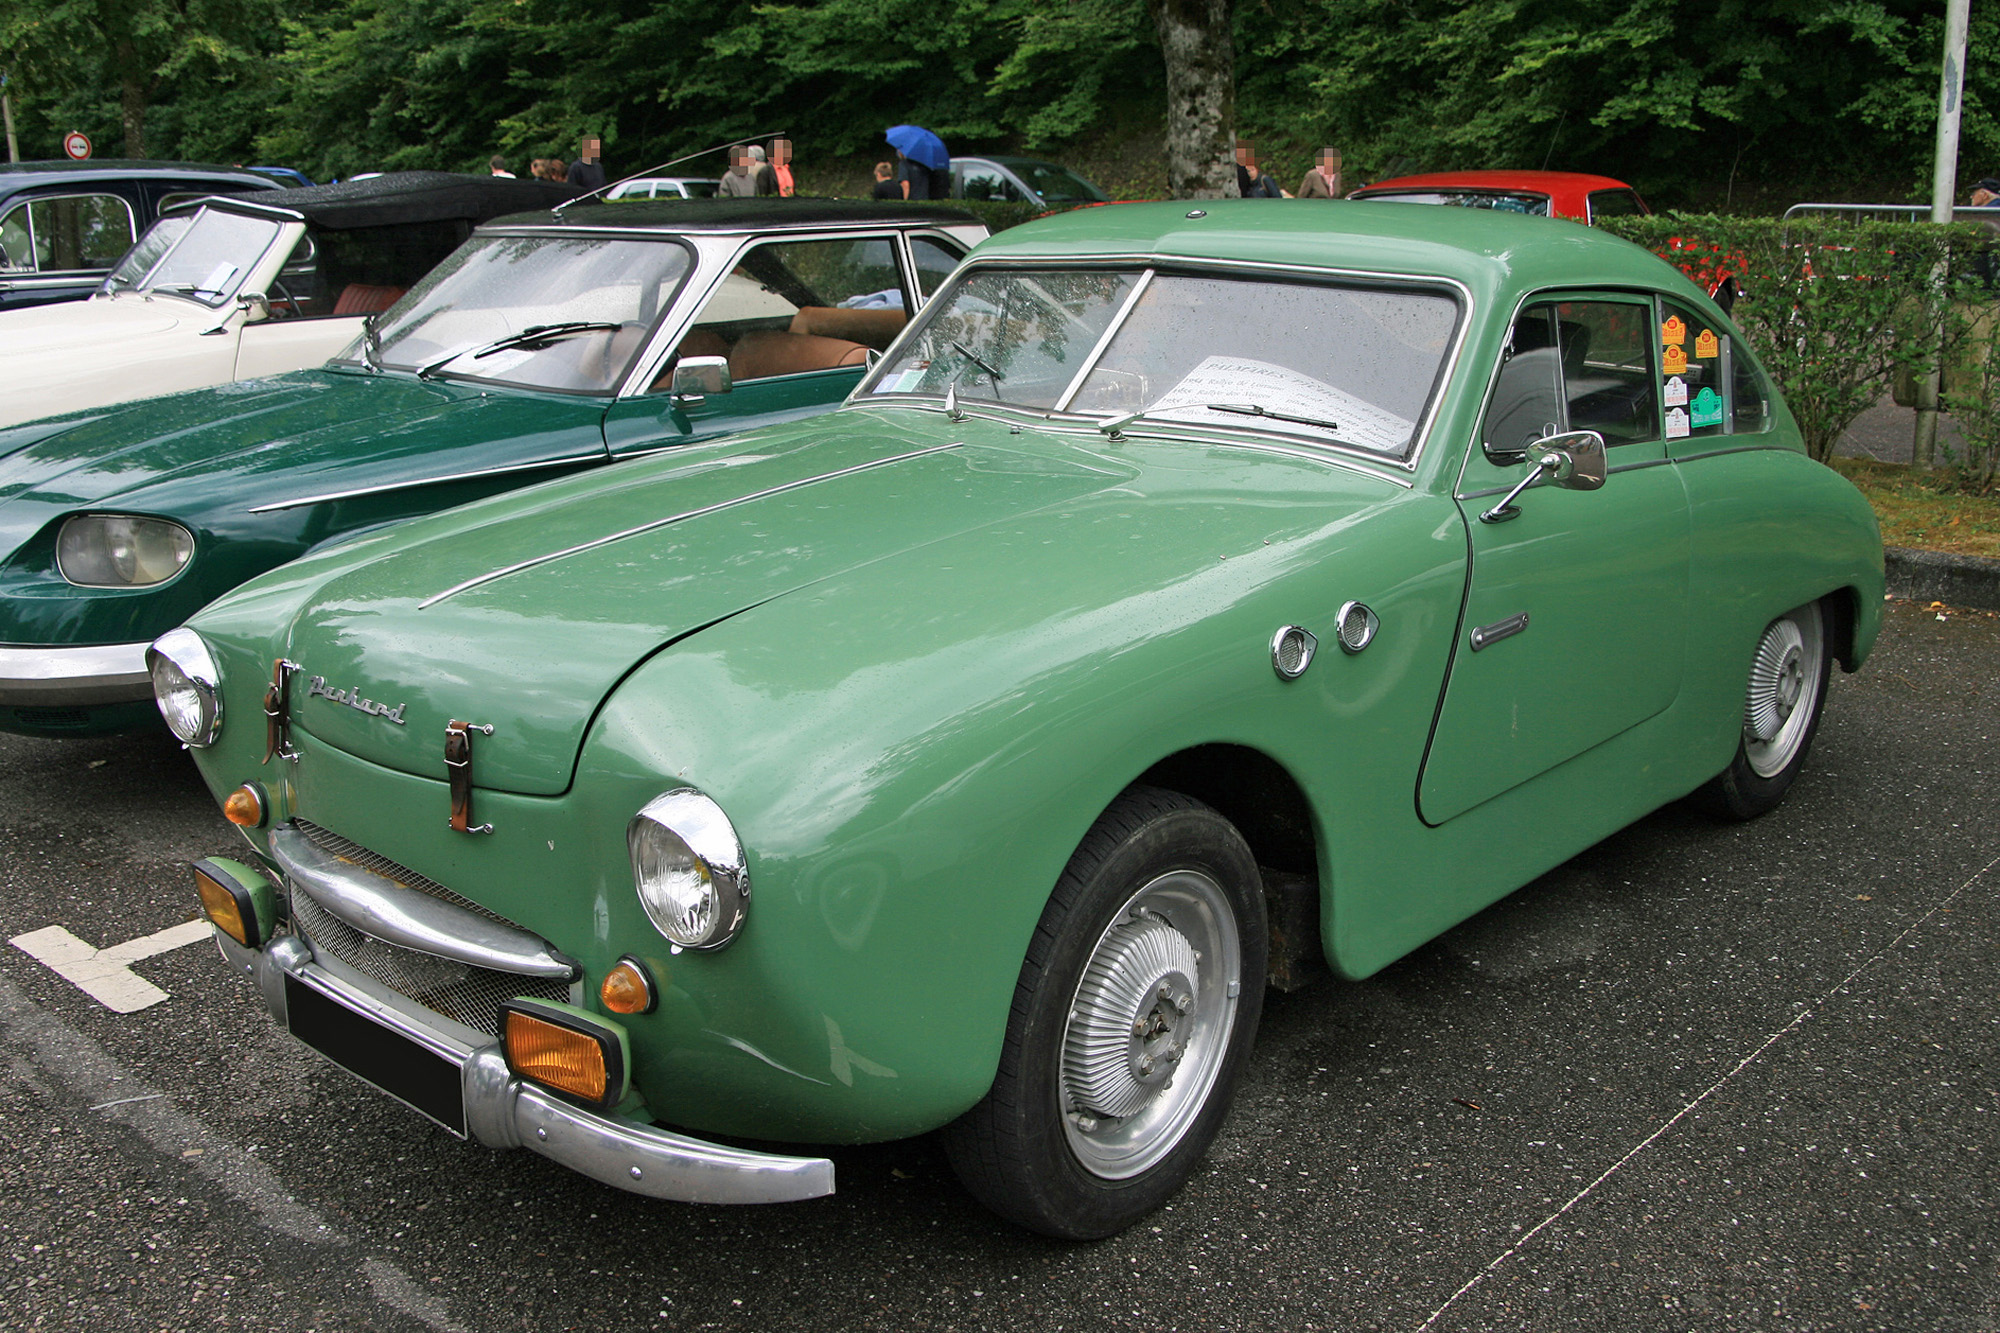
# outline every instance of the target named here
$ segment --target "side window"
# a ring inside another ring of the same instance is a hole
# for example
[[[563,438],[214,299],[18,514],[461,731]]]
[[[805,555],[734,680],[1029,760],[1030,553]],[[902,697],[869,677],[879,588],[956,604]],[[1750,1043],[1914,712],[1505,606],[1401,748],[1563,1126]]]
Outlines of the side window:
[[[1639,303],[1585,301],[1561,303],[1555,307],[1566,408],[1565,430],[1596,430],[1609,446],[1659,439],[1658,397],[1653,368],[1650,309]]]
[[[130,206],[120,197],[109,195],[90,195],[31,201],[27,206],[33,242],[34,267],[44,271],[110,269],[135,241],[135,230]]]
[[[884,350],[907,321],[907,300],[891,239],[875,238],[766,243],[747,252],[711,296],[677,349],[676,356],[724,356],[734,382],[863,365],[869,349]]]
[[[964,252],[937,239],[917,236],[910,241],[917,279],[921,289],[918,295],[919,303],[929,299],[963,260]]]
[[[1753,434],[1767,430],[1771,423],[1770,395],[1761,373],[1748,356],[1744,355],[1734,341],[1724,337],[1731,350],[1731,365],[1729,415],[1731,434]]]
[[[26,204],[9,211],[0,221],[0,271],[32,271],[34,267],[33,249]]]
[[[1703,438],[1732,432],[1729,401],[1735,390],[1729,364],[1734,358],[1728,335],[1694,312],[1674,302],[1659,302],[1659,329],[1662,394],[1666,409],[1666,435],[1668,439]],[[1763,393],[1755,393],[1757,423],[1747,429],[1761,429],[1765,406]]]
[[[999,172],[990,168],[965,168],[962,177],[962,197],[975,200],[1018,201],[1021,195]]]
[[[1527,307],[1515,321],[1506,354],[1495,381],[1482,435],[1488,454],[1518,454],[1537,440],[1562,431],[1559,364],[1553,306],[1542,304]]]
[[[1608,190],[1589,193],[1587,201],[1588,213],[1592,220],[1605,217],[1636,216],[1644,214],[1645,209],[1636,192],[1629,190]]]

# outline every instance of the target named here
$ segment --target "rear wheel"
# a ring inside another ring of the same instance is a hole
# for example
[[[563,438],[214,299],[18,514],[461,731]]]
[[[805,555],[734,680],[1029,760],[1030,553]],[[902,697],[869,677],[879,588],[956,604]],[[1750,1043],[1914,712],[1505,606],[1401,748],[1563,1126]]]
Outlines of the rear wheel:
[[[1157,1207],[1181,1186],[1218,1130],[1255,1034],[1265,981],[1266,929],[1261,884],[1252,852],[1231,824],[1199,801],[1169,792],[1138,787],[1120,797],[1091,829],[1063,874],[1035,932],[1015,994],[999,1071],[988,1096],[945,1131],[945,1146],[962,1181],[985,1205],[1025,1227],[1064,1239],[1094,1239],[1117,1233]]]
[[[1826,640],[1826,616],[1816,601],[1787,612],[1766,627],[1753,654],[1738,749],[1731,765],[1697,793],[1703,804],[1716,813],[1734,819],[1751,819],[1779,805],[1802,767],[1819,722],[1830,671]]]

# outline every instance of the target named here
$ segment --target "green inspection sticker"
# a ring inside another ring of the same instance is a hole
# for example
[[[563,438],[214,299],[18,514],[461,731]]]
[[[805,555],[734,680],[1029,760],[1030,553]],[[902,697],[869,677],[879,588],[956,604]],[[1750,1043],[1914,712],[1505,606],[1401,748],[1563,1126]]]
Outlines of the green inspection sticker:
[[[1690,412],[1690,425],[1694,428],[1721,425],[1723,417],[1722,401],[1713,388],[1704,387],[1694,395]]]

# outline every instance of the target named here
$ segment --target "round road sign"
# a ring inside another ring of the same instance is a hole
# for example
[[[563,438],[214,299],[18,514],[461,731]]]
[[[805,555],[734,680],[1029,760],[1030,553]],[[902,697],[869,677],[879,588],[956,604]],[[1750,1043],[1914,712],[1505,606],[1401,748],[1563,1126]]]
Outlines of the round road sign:
[[[79,132],[72,132],[66,136],[63,142],[64,150],[70,159],[79,161],[87,159],[91,156],[92,148],[91,140],[85,135]]]

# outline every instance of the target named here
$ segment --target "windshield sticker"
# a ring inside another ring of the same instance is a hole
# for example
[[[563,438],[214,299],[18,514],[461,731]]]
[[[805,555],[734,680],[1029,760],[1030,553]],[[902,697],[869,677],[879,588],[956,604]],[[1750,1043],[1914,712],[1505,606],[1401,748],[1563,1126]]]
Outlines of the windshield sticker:
[[[1688,391],[1685,379],[1679,376],[1674,376],[1667,379],[1664,388],[1664,401],[1667,406],[1682,406],[1688,402]]]
[[[1695,341],[1695,356],[1699,359],[1713,359],[1719,355],[1719,338],[1712,330],[1702,329]]]
[[[882,390],[888,392],[913,392],[917,390],[928,369],[928,363],[905,370],[894,376],[886,377],[887,382],[882,386]]]
[[[1688,368],[1688,358],[1684,349],[1676,345],[1670,345],[1665,348],[1663,355],[1663,366],[1666,373],[1670,375],[1685,374]]]
[[[226,285],[239,269],[239,265],[228,261],[221,261],[213,268],[197,289],[220,295],[227,290]]]
[[[1666,413],[1666,426],[1665,433],[1667,439],[1686,438],[1690,432],[1690,427],[1688,413],[1680,407],[1675,407]]]
[[[1175,414],[1181,419],[1220,425],[1244,425],[1244,414],[1207,411],[1210,405],[1257,406],[1271,412],[1324,419],[1332,424],[1327,434],[1343,443],[1386,452],[1399,452],[1410,442],[1415,423],[1324,382],[1271,363],[1240,357],[1212,356],[1200,363],[1175,387],[1147,407],[1148,414],[1188,408]]]
[[[1713,388],[1704,387],[1695,395],[1690,416],[1691,425],[1696,428],[1721,425],[1723,417],[1722,401]]]
[[[1684,345],[1687,325],[1678,315],[1668,317],[1661,327],[1662,344],[1673,346]]]

